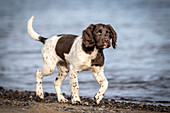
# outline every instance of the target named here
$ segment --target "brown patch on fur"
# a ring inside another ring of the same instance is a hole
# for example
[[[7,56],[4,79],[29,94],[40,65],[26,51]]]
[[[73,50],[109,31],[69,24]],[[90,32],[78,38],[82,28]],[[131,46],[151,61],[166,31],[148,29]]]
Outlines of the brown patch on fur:
[[[97,55],[96,58],[91,60],[91,65],[94,66],[103,66],[104,64],[104,59],[103,50],[100,50]]]
[[[85,47],[85,46],[82,42],[82,46],[83,52],[84,50],[87,54],[91,54],[93,52],[94,48],[95,47]]]
[[[111,25],[107,25],[109,28],[111,32],[112,44],[112,46],[115,50],[116,46],[117,38],[117,34]]]
[[[43,43],[43,45],[48,38],[45,38],[41,36],[39,36],[39,41]]]
[[[56,77],[55,81],[59,80],[58,79],[58,77]]]
[[[55,50],[56,50],[56,54],[62,59],[65,60],[64,53],[68,53],[67,54],[69,53],[73,43],[76,37],[79,37],[77,35],[65,34],[60,34],[62,35],[57,35],[62,37],[58,40]]]
[[[88,48],[89,47],[93,47],[95,45],[95,41],[93,35],[93,31],[95,27],[96,26],[92,24],[86,28],[83,32],[83,37],[82,35],[83,41],[84,46]]]
[[[67,67],[67,62],[63,61],[59,61],[58,64],[58,65],[62,66]]]
[[[83,32],[82,38],[83,40],[82,44],[82,48],[87,54],[91,54],[91,53],[94,49],[95,45],[96,47],[96,48],[100,49],[109,48],[110,46],[110,39],[112,39],[112,45],[115,50],[116,47],[117,37],[116,33],[112,27],[111,25],[99,24],[92,24],[86,28]]]

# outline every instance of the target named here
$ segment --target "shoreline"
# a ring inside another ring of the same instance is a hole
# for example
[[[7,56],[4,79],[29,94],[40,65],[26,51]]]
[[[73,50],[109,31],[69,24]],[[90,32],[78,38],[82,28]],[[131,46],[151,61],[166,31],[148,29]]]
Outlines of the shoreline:
[[[35,91],[25,91],[11,90],[7,90],[2,87],[0,87],[0,109],[1,109],[0,113],[11,113],[16,110],[18,112],[27,112],[25,113],[39,112],[46,111],[46,113],[52,113],[57,111],[58,112],[64,113],[71,112],[114,112],[129,113],[133,113],[140,112],[138,113],[147,112],[159,113],[162,112],[170,112],[170,106],[158,105],[151,105],[139,102],[134,103],[127,100],[123,101],[116,101],[113,99],[103,99],[99,105],[96,105],[94,101],[94,100],[89,97],[84,97],[80,96],[82,103],[83,104],[77,105],[72,105],[71,102],[71,97],[67,95],[63,95],[69,100],[69,103],[58,103],[57,100],[56,94],[52,93],[48,93],[46,92],[44,93],[45,99],[43,100],[37,97],[36,96]],[[9,111],[12,110],[14,111]]]

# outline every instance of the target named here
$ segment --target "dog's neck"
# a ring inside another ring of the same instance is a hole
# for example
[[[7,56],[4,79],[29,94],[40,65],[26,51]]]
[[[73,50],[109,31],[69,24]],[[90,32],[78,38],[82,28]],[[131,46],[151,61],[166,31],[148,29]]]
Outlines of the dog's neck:
[[[99,51],[97,52],[102,52],[103,50],[103,48],[97,48],[96,45],[95,45],[91,47],[85,47],[85,45],[86,44],[82,43],[82,48],[84,52],[85,50],[85,53],[90,54],[96,49]]]
[[[85,45],[86,44],[82,43],[82,48],[85,53],[90,54],[94,51],[94,47],[96,46],[89,47],[85,47]]]

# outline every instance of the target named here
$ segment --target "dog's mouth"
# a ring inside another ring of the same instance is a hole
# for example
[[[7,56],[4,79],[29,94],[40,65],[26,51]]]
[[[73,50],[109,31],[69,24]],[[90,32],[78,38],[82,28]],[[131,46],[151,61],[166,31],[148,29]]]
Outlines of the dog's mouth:
[[[112,45],[110,45],[110,40],[106,40],[108,41],[103,41],[103,46],[102,44],[103,48],[108,48]]]
[[[103,47],[105,48],[109,48],[110,47],[110,43],[104,43]]]
[[[109,38],[106,38],[106,37],[102,39],[104,49],[105,48],[109,48],[110,46],[110,42]]]
[[[102,49],[106,48],[109,48],[111,46],[110,43],[103,42],[103,44],[97,47]]]

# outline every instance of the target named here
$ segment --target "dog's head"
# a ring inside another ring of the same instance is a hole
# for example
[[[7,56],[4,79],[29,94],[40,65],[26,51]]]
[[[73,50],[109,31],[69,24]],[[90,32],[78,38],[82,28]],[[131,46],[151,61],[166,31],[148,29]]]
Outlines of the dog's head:
[[[83,32],[83,37],[82,35],[83,41],[83,45],[84,43],[85,47],[91,47],[95,46],[100,49],[109,48],[110,46],[110,39],[112,39],[112,46],[115,50],[116,47],[117,37],[116,33],[112,27],[111,25],[97,24],[93,25],[95,24],[92,24],[86,28]]]

